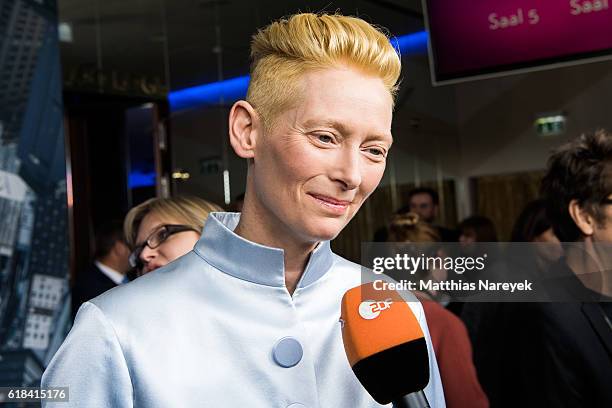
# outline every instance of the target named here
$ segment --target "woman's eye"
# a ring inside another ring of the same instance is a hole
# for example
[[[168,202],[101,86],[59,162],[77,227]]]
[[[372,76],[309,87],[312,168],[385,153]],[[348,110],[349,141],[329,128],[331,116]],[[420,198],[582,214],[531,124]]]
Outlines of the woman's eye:
[[[324,143],[328,144],[332,142],[333,142],[333,137],[329,135],[321,134],[319,135],[317,135],[318,140]]]
[[[368,148],[367,151],[371,154],[377,156],[379,156],[384,157],[384,153],[385,154],[383,150],[378,148]]]
[[[156,238],[157,238],[157,242],[160,243],[164,242],[168,237],[169,236],[168,232],[164,229],[165,230],[160,231]]]

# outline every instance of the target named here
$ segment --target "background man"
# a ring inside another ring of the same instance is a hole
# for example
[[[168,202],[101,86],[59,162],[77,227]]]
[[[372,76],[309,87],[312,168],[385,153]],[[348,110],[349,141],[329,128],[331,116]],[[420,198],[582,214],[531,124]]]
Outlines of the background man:
[[[534,304],[529,326],[520,332],[533,334],[525,342],[525,349],[533,351],[532,358],[523,368],[525,386],[527,391],[520,400],[531,400],[534,406],[574,407],[579,406],[612,406],[612,389],[609,385],[612,374],[612,295],[610,283],[612,272],[609,255],[612,251],[612,133],[599,131],[593,134],[585,134],[555,151],[549,160],[547,172],[542,183],[542,193],[547,203],[547,211],[556,234],[562,242],[575,242],[580,244],[566,245],[565,255],[556,266],[556,270],[565,270],[568,277],[574,280],[574,284],[565,282],[570,291],[566,295],[574,297],[573,302]]]
[[[408,206],[398,211],[400,213],[410,211],[419,215],[420,219],[434,226],[438,231],[442,242],[456,242],[458,238],[458,234],[457,232],[439,225],[434,225],[439,212],[439,197],[437,192],[433,189],[426,187],[419,187],[410,191],[408,195]]]
[[[107,225],[102,226],[96,231],[95,238],[95,245],[94,260],[89,269],[78,274],[72,289],[72,316],[75,317],[78,310],[82,303],[91,299],[120,284],[127,281],[126,274],[130,268],[128,260],[130,251],[125,241],[121,222],[112,222]]]
[[[612,137],[609,132],[600,131],[594,134],[586,134],[556,150],[549,159],[547,172],[540,188],[547,205],[547,213],[556,234],[564,244],[565,254],[552,268],[549,274],[556,277],[547,284],[555,302],[505,304],[496,309],[496,314],[491,316],[498,331],[481,334],[489,337],[489,350],[480,350],[487,353],[497,362],[497,366],[489,366],[492,378],[488,378],[491,407],[612,407],[612,389],[609,382],[612,377],[612,298],[609,285],[611,274],[609,255],[612,251]]]

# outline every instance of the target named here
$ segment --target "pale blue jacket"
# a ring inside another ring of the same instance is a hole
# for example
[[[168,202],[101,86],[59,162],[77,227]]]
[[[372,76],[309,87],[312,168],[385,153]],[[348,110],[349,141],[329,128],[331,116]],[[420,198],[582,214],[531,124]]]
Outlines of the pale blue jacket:
[[[352,371],[344,351],[339,320],[341,299],[346,290],[361,284],[361,267],[332,253],[329,242],[322,242],[314,252],[292,297],[285,287],[283,251],[247,241],[232,232],[239,220],[239,213],[213,213],[208,219],[202,236],[192,251],[175,261],[128,284],[119,286],[83,304],[77,315],[75,324],[43,375],[42,387],[69,386],[69,403],[49,403],[42,406],[91,408],[132,407],[163,408],[175,407],[324,408],[361,408],[380,407],[361,386]],[[442,386],[422,307],[416,300],[409,303],[426,334],[430,356],[430,381],[424,392],[433,408],[445,407]],[[297,365],[285,369],[274,360],[274,345],[283,337],[293,337],[303,347],[303,356]]]

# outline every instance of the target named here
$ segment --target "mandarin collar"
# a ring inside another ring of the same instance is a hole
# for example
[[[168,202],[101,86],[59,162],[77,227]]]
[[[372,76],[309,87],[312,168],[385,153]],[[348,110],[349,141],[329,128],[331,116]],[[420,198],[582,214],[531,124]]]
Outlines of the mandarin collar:
[[[249,241],[239,236],[233,232],[240,219],[240,213],[212,212],[207,219],[201,237],[195,246],[194,251],[209,264],[222,272],[240,279],[262,285],[278,287],[285,287],[284,250],[266,246]],[[331,267],[333,263],[333,254],[328,240],[320,243],[312,252],[306,267],[298,284],[298,288],[305,287],[315,282],[325,274]]]

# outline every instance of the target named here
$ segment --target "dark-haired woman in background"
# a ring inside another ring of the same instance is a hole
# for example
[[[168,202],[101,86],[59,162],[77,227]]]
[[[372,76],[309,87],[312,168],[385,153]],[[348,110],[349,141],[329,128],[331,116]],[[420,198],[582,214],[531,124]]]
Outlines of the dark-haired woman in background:
[[[535,266],[538,273],[545,273],[548,269],[551,263],[556,262],[562,255],[562,248],[559,240],[554,233],[550,220],[546,213],[546,206],[544,200],[538,199],[527,204],[517,219],[512,230],[511,242],[526,242],[535,243],[532,246],[535,264],[530,267],[531,270]]]
[[[517,304],[501,302],[469,303],[465,305],[461,316],[467,327],[474,349],[474,362],[492,407],[507,406],[505,391],[515,375],[520,371],[517,365],[520,360],[516,354],[526,352],[522,350],[517,350],[514,335],[521,325],[522,315],[517,312]],[[514,255],[505,257],[513,261],[508,270],[513,275],[506,277],[518,280],[525,278],[531,281],[542,280],[551,264],[559,259],[562,254],[561,244],[552,229],[552,225],[546,213],[546,206],[544,200],[535,200],[526,205],[515,222],[511,237],[513,242],[529,244],[515,244],[510,248]],[[481,221],[489,235],[492,227]]]
[[[414,291],[415,295],[421,301],[429,327],[433,345],[444,389],[447,408],[461,408],[465,407],[478,408],[489,406],[488,400],[478,380],[472,358],[472,350],[466,327],[458,317],[436,302],[440,299],[441,293],[422,291]],[[413,212],[395,215],[389,227],[389,241],[401,243],[421,243],[414,250],[418,253],[435,251],[436,247],[427,243],[433,244],[439,242],[440,238],[435,228],[420,220],[418,215]],[[419,270],[419,279],[439,281],[446,279],[447,274],[445,270],[434,270]],[[401,246],[404,251],[410,251],[409,246]]]
[[[459,224],[458,229],[460,233],[459,242],[466,244],[466,243],[481,242],[497,242],[498,240],[495,226],[489,218],[478,215],[474,215],[465,219]]]

